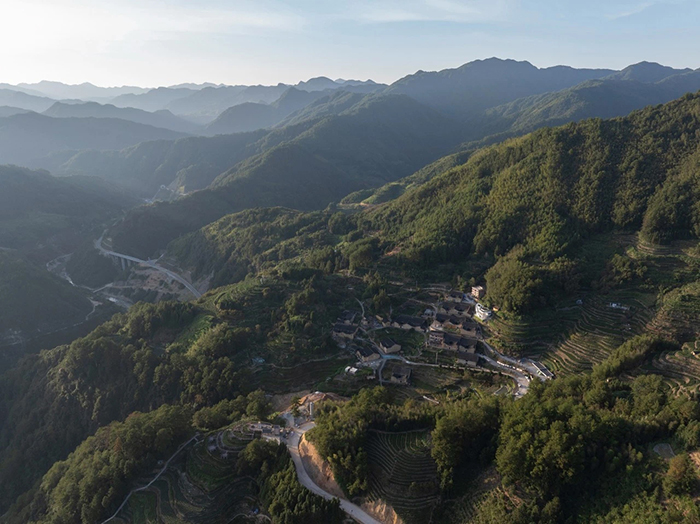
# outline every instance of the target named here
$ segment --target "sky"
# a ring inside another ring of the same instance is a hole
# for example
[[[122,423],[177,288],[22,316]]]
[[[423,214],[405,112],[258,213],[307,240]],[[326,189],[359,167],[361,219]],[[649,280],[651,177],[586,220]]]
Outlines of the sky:
[[[438,70],[493,56],[529,61],[539,67],[563,64],[578,67],[620,68],[645,60],[677,67],[700,68],[700,0],[205,0],[0,0],[0,82],[13,83],[52,80],[73,83],[90,82],[100,86],[131,85],[151,87],[189,82],[209,82],[231,84],[260,84],[293,83],[320,75],[336,78],[369,79],[388,83],[419,70]]]

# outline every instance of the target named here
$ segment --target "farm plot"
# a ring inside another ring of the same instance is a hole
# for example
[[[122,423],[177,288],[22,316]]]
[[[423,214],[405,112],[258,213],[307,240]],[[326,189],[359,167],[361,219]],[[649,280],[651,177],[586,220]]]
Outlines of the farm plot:
[[[631,296],[617,296],[614,302],[609,296],[605,299],[597,297],[587,302],[581,309],[580,317],[571,333],[551,350],[542,356],[541,360],[549,368],[559,374],[575,374],[589,369],[601,362],[616,348],[627,339],[644,331],[651,317],[651,312],[641,300]]]
[[[264,387],[267,392],[278,393],[303,389],[319,389],[318,385],[327,379],[339,373],[348,365],[356,361],[348,356],[341,354],[336,358],[332,358],[316,361],[311,361],[292,367],[280,367],[265,365],[252,374],[250,384],[252,388]]]
[[[652,358],[650,362],[646,363],[640,370],[645,373],[652,373],[661,375],[665,380],[678,393],[697,393],[700,389],[700,359],[697,357],[684,351],[665,351]]]
[[[406,524],[422,524],[431,522],[432,512],[438,500],[439,494],[439,485],[436,465],[430,454],[429,431],[418,431],[395,433],[372,431],[369,436],[367,447],[370,466],[370,491],[368,498],[372,501],[381,500],[393,507]]]
[[[222,522],[232,522],[236,515],[247,515],[255,504],[256,489],[252,479],[237,477],[235,467],[237,453],[223,453],[218,449],[210,450],[206,442],[200,442],[179,459],[174,460],[164,474],[146,490],[133,496],[120,515],[118,521],[127,524],[212,524]]]

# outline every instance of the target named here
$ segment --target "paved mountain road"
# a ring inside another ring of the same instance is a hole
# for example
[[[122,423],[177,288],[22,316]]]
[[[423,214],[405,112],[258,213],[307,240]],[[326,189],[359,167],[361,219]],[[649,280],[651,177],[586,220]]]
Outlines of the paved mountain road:
[[[337,498],[324,490],[312,481],[303,464],[299,450],[299,443],[304,433],[314,427],[315,423],[307,423],[293,431],[286,443],[292,457],[297,472],[297,476],[300,483],[314,493],[328,500]],[[343,499],[339,499],[341,509],[351,517],[362,524],[383,524],[372,517],[358,506],[347,500]]]

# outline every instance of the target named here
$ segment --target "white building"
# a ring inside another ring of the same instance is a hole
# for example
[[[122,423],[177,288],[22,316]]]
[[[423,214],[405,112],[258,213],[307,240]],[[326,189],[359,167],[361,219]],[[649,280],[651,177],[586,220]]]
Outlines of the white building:
[[[492,311],[488,308],[480,304],[477,304],[475,310],[475,316],[481,320],[484,321],[489,319],[492,315]]]

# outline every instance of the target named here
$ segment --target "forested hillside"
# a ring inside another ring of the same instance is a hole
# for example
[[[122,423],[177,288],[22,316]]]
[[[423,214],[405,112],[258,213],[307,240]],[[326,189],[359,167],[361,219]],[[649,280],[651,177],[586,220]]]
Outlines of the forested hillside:
[[[285,141],[292,140],[317,124],[322,117],[337,115],[359,103],[366,95],[356,94],[340,91],[327,96],[320,93],[308,93],[291,89],[277,102],[286,109],[277,108],[273,105],[253,104],[234,106],[229,113],[222,114],[219,123],[213,122],[210,127],[212,134],[227,132],[232,132],[225,123],[232,114],[238,125],[238,114],[251,106],[261,106],[265,115],[271,110],[286,116],[291,108],[296,108],[300,98],[317,100],[300,110],[294,112],[279,125],[280,129],[266,132],[261,129],[276,122],[253,126],[256,131],[213,137],[192,137],[171,141],[147,141],[119,151],[84,151],[58,155],[51,159],[52,171],[58,174],[87,174],[104,178],[114,183],[123,185],[145,196],[152,196],[162,184],[177,192],[186,193],[208,187],[217,177],[245,159],[260,154]]]
[[[141,195],[152,197],[161,185],[171,186],[174,191],[191,191],[207,187],[216,177],[229,168],[254,153],[248,149],[265,135],[264,131],[207,138],[203,137],[190,137],[172,141],[147,141],[120,151],[86,151],[75,154],[61,164],[55,171],[59,174],[88,174],[106,179],[113,183],[127,187]]]
[[[688,95],[665,106],[638,111],[625,118],[607,121],[593,120],[546,130],[479,151],[463,166],[451,170],[428,183],[364,217],[368,229],[382,231],[382,236],[400,251],[399,258],[425,266],[467,256],[496,256],[498,261],[488,278],[494,302],[514,311],[525,311],[538,296],[554,294],[571,280],[571,272],[577,270],[575,248],[590,235],[609,230],[640,231],[643,238],[656,242],[697,236],[700,217],[692,203],[699,188],[696,178],[700,140],[700,95]],[[518,290],[517,281],[528,282],[529,290]]]
[[[35,335],[40,332],[47,332],[82,322],[93,308],[85,295],[62,280],[46,271],[41,267],[36,267],[12,251],[0,250],[0,345],[5,345],[8,332],[15,332],[27,335]]]
[[[46,243],[51,237],[64,233],[71,233],[75,236],[118,215],[122,210],[136,203],[135,199],[127,195],[123,191],[96,178],[86,177],[73,177],[59,178],[53,177],[46,172],[29,170],[12,166],[0,166],[0,247],[26,250],[35,246],[39,243]]]
[[[681,75],[673,75],[655,83],[647,83],[634,80],[601,79],[589,81],[565,90],[520,99],[486,111],[479,125],[475,126],[478,132],[473,135],[473,140],[479,140],[486,136],[486,141],[493,143],[509,136],[521,135],[544,126],[556,126],[595,117],[606,119],[626,115],[633,111],[647,106],[667,103],[687,93],[694,93],[700,90],[700,72],[689,72]]]
[[[700,523],[700,92],[700,73],[641,62],[622,71],[535,67],[526,62],[491,59],[433,73],[417,72],[389,86],[317,77],[293,87],[190,85],[152,90],[114,88],[115,105],[58,103],[48,110],[55,118],[10,107],[0,121],[0,140],[9,155],[47,165],[63,176],[0,165],[0,358],[11,363],[0,370],[0,524],[99,524],[116,512],[124,524],[207,523],[339,524],[345,518],[338,501],[320,498],[296,480],[300,460],[306,461],[304,483],[348,499],[378,520],[406,524],[661,524]],[[190,128],[179,116],[120,106],[167,107],[203,125],[212,136],[191,137],[126,120],[159,121]],[[45,88],[94,91],[101,88],[45,83]],[[20,92],[39,106],[47,100]],[[125,310],[93,329],[120,306]],[[44,345],[63,330],[72,334]]]
[[[275,392],[312,386],[319,380],[317,373],[328,372],[346,364],[329,335],[329,327],[345,303],[355,300],[344,295],[347,283],[346,279],[311,270],[302,271],[290,269],[286,278],[268,279],[262,284],[254,280],[219,289],[197,304],[164,302],[157,305],[139,304],[101,326],[87,336],[67,345],[26,357],[18,366],[5,372],[0,382],[0,507],[4,510],[59,460],[64,460],[84,439],[112,421],[121,421],[134,411],[150,411],[164,404],[179,404],[201,408],[244,395],[236,405],[237,414],[229,413],[233,420],[245,415],[262,419],[270,412],[263,393],[254,392],[260,387]],[[253,356],[271,363],[261,367],[250,367]],[[315,366],[305,362],[314,359],[322,361]]]
[[[30,167],[43,167],[52,166],[49,155],[70,151],[90,149],[104,150],[119,149],[133,145],[146,140],[165,139],[174,139],[185,135],[177,132],[113,118],[54,118],[34,113],[12,115],[0,120],[0,162],[7,164],[17,164]]]
[[[126,208],[137,202],[100,179],[88,177],[55,178],[45,172],[29,170],[12,166],[0,166],[0,285],[0,343],[6,363],[14,360],[17,355],[29,350],[33,339],[68,329],[101,315],[93,315],[94,309],[86,294],[47,270],[47,263],[70,252],[85,242],[85,236],[96,235]]]

